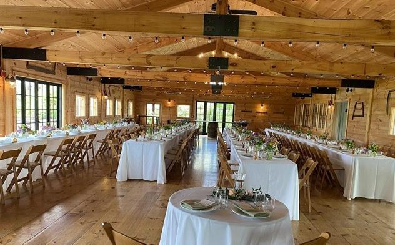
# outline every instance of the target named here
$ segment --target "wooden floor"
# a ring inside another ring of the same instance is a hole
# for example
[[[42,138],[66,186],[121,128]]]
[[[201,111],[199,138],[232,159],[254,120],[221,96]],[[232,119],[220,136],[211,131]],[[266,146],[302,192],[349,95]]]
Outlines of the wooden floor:
[[[195,186],[214,186],[216,182],[216,142],[202,136],[193,162],[182,181],[173,181],[164,185],[158,185],[154,182],[140,181],[117,182],[114,177],[110,178],[105,177],[108,164],[104,161],[99,162],[94,168],[85,169],[67,178],[53,175],[48,178],[45,192],[38,186],[32,198],[24,191],[20,200],[8,200],[5,206],[0,209],[0,244],[110,244],[101,227],[103,221],[111,222],[115,228],[124,233],[150,244],[158,244],[160,237],[168,199],[171,194],[180,189]],[[293,221],[294,236],[301,242],[313,238],[323,231],[328,231],[332,233],[332,238],[329,244],[367,244],[395,244],[395,204],[362,199],[347,201],[339,192],[326,190],[321,193],[315,192],[313,196],[313,214],[308,214],[302,198],[301,207],[300,221]]]

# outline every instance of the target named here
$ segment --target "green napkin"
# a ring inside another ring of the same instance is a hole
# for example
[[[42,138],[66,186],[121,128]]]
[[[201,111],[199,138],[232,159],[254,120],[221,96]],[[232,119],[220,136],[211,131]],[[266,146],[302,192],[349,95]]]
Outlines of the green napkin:
[[[181,206],[184,208],[191,210],[206,210],[211,208],[215,206],[216,204],[215,202],[205,199],[203,200],[185,200],[181,201]]]
[[[247,215],[251,217],[260,218],[269,217],[270,215],[270,214],[265,212],[259,207],[255,207],[247,203],[243,202],[237,202],[239,203],[234,203],[234,205],[238,210]]]

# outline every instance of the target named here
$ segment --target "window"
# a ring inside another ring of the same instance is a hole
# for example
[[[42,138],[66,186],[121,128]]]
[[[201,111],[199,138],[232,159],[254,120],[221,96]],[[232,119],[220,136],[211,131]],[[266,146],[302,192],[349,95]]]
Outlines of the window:
[[[76,117],[85,117],[86,115],[86,96],[82,95],[76,95]]]
[[[43,126],[49,124],[54,127],[60,128],[61,124],[61,85],[36,80],[27,78],[17,77],[16,88],[16,119],[17,127],[20,127],[23,123],[33,130],[38,130]]]
[[[147,116],[147,121],[146,119],[147,124],[157,124],[158,122],[158,117],[160,117],[160,104],[156,104],[148,103],[146,108]]]
[[[115,110],[115,115],[117,116],[121,116],[122,114],[122,101],[120,99],[116,99]]]
[[[96,97],[90,97],[89,106],[89,116],[93,117],[98,116],[98,101]]]
[[[391,115],[390,119],[391,117],[390,124],[390,135],[395,135],[395,107],[392,107],[391,110]]]
[[[109,99],[107,99],[106,102],[106,116],[112,116],[113,114],[113,100]]]
[[[190,105],[177,105],[177,117],[182,118],[189,118],[190,116]]]
[[[127,116],[129,117],[133,117],[133,101],[128,101]]]

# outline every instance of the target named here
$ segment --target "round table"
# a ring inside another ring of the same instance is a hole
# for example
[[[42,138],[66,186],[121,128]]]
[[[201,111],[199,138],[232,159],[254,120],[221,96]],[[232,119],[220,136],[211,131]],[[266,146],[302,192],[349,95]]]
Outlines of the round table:
[[[289,217],[288,210],[283,203],[277,202],[276,207],[270,218],[262,219],[243,217],[232,212],[229,208],[225,209],[219,209],[209,212],[200,212],[190,211],[180,207],[180,201],[188,199],[205,199],[212,193],[213,187],[198,187],[178,191],[171,196],[168,205],[161,236],[160,245],[192,245],[196,244],[209,245],[218,245],[222,244],[231,245],[293,245],[293,238],[291,222]]]

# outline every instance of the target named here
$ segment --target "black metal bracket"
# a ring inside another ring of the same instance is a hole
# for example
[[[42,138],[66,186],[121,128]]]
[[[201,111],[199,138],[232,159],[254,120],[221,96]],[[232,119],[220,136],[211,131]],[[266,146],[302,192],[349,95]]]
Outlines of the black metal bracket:
[[[204,17],[204,33],[202,33],[206,36],[230,36],[237,37],[239,33],[239,16],[237,15],[223,15],[209,14],[205,14]]]
[[[208,68],[215,70],[213,69],[227,70],[229,66],[229,59],[224,57],[209,57],[209,61]]]

